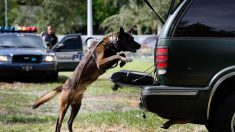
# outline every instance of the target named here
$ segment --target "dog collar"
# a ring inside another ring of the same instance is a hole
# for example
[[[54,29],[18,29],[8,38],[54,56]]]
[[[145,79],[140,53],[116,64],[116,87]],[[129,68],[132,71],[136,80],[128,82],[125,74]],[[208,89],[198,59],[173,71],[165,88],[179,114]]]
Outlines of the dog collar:
[[[95,54],[94,53],[95,48],[99,45],[101,44],[106,45],[108,44],[109,45],[113,46],[113,50],[117,52],[120,52],[121,50],[121,48],[118,43],[119,39],[118,37],[118,33],[112,33],[112,34],[105,37],[97,43],[94,47],[90,49],[91,54],[93,55],[90,55],[94,58],[96,58]]]

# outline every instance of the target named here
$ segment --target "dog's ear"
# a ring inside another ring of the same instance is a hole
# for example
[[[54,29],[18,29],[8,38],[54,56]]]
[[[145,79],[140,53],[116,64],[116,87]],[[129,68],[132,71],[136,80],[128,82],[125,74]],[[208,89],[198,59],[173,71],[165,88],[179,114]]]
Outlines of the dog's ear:
[[[122,34],[124,33],[124,31],[123,27],[120,27],[120,32],[119,30],[120,34]]]
[[[132,26],[127,32],[131,34],[132,34],[132,33],[134,29]]]

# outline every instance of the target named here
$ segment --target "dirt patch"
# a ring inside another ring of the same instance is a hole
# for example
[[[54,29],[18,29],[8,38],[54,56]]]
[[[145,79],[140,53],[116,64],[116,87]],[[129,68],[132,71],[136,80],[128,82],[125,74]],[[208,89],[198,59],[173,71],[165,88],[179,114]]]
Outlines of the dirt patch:
[[[86,95],[83,100],[82,105],[81,111],[84,112],[93,112],[110,111],[125,111],[129,110],[138,109],[139,101],[139,97],[131,96],[127,94],[119,93],[117,94],[109,94],[94,96]]]
[[[29,87],[33,87],[36,85],[32,83],[26,84],[27,83],[14,82],[10,83],[6,82],[0,82],[0,87],[1,91],[3,89],[12,89],[13,90],[25,88],[26,86],[28,87],[31,86]]]
[[[141,131],[135,128],[129,128],[124,125],[118,125],[112,126],[102,125],[101,127],[97,128],[97,127],[81,128],[76,128],[72,129],[75,131],[73,132],[141,132]]]
[[[123,125],[119,125],[111,126],[103,125],[99,127],[95,126],[97,127],[94,126],[86,128],[78,128],[74,127],[74,132],[179,132],[183,131],[188,132],[206,132],[206,128],[204,126],[200,125],[195,125],[195,127],[191,129],[187,128],[189,129],[182,127],[184,126],[182,126],[178,128],[174,128],[172,127],[166,130],[161,128],[160,127],[155,129],[156,130],[145,128],[147,129],[141,129],[130,127]],[[65,132],[68,129],[64,129]]]

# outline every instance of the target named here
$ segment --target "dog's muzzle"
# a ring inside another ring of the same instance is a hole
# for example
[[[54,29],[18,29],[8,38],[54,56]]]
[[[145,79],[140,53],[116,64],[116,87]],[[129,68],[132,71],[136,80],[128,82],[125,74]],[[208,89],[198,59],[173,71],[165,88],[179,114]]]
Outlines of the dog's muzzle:
[[[139,49],[141,48],[141,45],[137,43],[136,42],[136,47],[134,48]]]
[[[137,43],[135,43],[135,47],[130,51],[134,53],[137,51],[137,50],[141,48],[141,45]]]

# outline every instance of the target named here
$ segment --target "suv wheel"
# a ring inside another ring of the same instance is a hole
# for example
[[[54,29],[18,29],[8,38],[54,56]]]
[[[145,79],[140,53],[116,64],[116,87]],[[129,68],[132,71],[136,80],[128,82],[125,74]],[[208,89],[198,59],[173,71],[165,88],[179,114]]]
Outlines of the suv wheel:
[[[215,132],[235,132],[235,93],[233,93],[223,100],[215,116],[214,122],[213,124],[213,128]]]
[[[209,132],[213,132],[213,126],[211,122],[212,121],[207,121],[205,124],[205,126]]]

